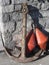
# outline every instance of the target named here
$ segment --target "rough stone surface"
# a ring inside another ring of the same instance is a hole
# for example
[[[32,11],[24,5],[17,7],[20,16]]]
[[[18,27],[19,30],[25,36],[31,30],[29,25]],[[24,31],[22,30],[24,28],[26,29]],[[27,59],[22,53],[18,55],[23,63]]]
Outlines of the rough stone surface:
[[[6,54],[7,53],[2,52],[4,53],[0,53],[0,65],[49,65],[49,55],[48,55],[44,57],[42,57],[42,58],[32,62],[24,63],[15,62],[15,61],[10,59]]]
[[[14,20],[12,20],[10,21],[5,23],[4,28],[5,26],[5,31],[7,31],[7,30],[11,32],[11,33],[14,32],[16,28],[16,24]]]
[[[2,42],[1,33],[0,31],[0,51],[3,51],[4,49]]]
[[[2,5],[9,5],[11,2],[11,0],[2,0]]]
[[[49,3],[44,3],[46,4],[42,3],[41,5],[41,9],[44,10],[48,10],[49,8]]]
[[[17,41],[19,43],[20,41],[19,40],[20,37],[23,37],[21,35],[22,34],[22,18],[23,18],[23,16],[22,13],[18,12],[17,10],[21,10],[22,7],[21,7],[21,3],[27,2],[28,5],[28,10],[29,10],[28,15],[27,15],[27,32],[29,32],[32,27],[31,27],[31,24],[32,22],[35,22],[36,24],[38,24],[39,27],[41,27],[46,30],[47,28],[48,32],[49,32],[48,28],[49,29],[49,0],[0,0],[0,9],[1,11],[0,11],[0,19],[1,21],[0,21],[0,28],[4,38],[5,37],[4,39],[5,43],[8,43],[6,44],[7,47],[10,48],[10,46],[11,46],[12,49],[11,43],[13,43],[13,40],[15,38],[15,41],[16,41],[16,39],[17,39],[18,41]],[[9,31],[10,34],[9,35],[7,31]],[[11,35],[12,35],[12,38],[14,38],[11,40]],[[30,10],[32,10],[31,12]],[[6,35],[5,33],[7,33]],[[19,37],[19,35],[21,36]],[[16,36],[16,38],[14,36]],[[10,43],[10,45],[8,45]],[[2,14],[2,17],[1,14]],[[17,36],[18,36],[18,39]],[[3,5],[1,6],[1,5]],[[41,24],[39,25],[39,24]],[[4,30],[2,31],[2,30]],[[10,34],[12,34],[10,35]],[[7,35],[8,34],[8,35]],[[6,37],[7,36],[7,37]]]
[[[20,11],[21,9],[21,5],[15,5],[15,11]]]
[[[17,22],[18,22],[22,20],[22,13],[20,13],[14,12],[12,15],[12,19],[16,21]]]
[[[43,11],[41,10],[39,11],[43,18],[44,17],[49,17],[49,12],[48,14],[49,10]]]
[[[16,4],[23,3],[27,2],[27,0],[12,0],[12,4]]]
[[[16,42],[12,41],[12,34],[8,31],[4,33],[5,44],[4,42],[5,47],[7,47],[9,49],[14,49],[15,45],[15,43]]]
[[[3,10],[2,8],[3,13],[7,13],[5,12],[9,13],[7,12],[13,12],[14,10],[14,5],[6,5],[8,6],[3,6]]]
[[[0,0],[0,7],[2,4],[2,0]]]
[[[11,19],[10,18],[9,14],[7,14],[3,13],[2,19],[3,17],[3,23],[7,22]]]

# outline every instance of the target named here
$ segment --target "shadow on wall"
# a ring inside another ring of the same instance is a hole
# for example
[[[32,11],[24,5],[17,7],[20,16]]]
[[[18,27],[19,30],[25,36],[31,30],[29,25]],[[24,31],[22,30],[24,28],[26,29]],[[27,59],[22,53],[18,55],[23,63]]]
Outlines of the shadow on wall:
[[[42,14],[41,14],[37,8],[32,6],[33,5],[28,5],[28,8],[29,12],[28,13],[31,17],[33,21],[32,24],[34,23],[34,25],[38,27],[44,34],[48,36],[48,39],[49,39],[49,32],[45,31],[43,27],[39,22],[39,18],[43,18]],[[49,51],[49,40],[48,40],[47,45],[47,50],[46,48],[47,53],[46,51],[47,55],[46,53],[47,56],[49,53],[48,49]],[[44,56],[43,55],[43,57],[44,57]]]

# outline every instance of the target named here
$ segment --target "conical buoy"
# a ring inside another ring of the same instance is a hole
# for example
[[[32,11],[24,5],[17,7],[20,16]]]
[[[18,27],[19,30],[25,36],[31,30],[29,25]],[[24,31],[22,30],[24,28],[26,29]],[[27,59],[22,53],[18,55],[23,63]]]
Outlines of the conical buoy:
[[[35,33],[34,35],[33,30],[31,30],[27,36],[26,39],[26,43],[29,50],[30,51],[31,51],[35,48],[36,44],[35,39]]]
[[[37,28],[36,29],[36,36],[38,44],[42,50],[45,50],[46,48],[46,43],[48,39],[48,37],[44,34]]]

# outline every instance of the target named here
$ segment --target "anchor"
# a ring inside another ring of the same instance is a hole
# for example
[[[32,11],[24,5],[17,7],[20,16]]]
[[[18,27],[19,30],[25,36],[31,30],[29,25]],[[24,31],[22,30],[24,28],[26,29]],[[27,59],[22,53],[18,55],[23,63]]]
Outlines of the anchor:
[[[4,45],[5,51],[7,53],[8,56],[14,60],[18,62],[30,62],[30,61],[33,61],[35,60],[38,59],[43,50],[43,47],[41,47],[40,43],[46,43],[47,40],[47,37],[45,35],[43,35],[43,33],[40,32],[38,28],[34,28],[32,30],[31,29],[27,36],[27,13],[28,13],[28,7],[27,7],[27,3],[22,3],[22,13],[23,15],[22,15],[22,26],[23,26],[22,31],[23,33],[22,34],[21,48],[20,48],[16,46],[17,50],[19,51],[19,54],[17,56],[11,53],[11,51],[10,51],[11,50],[5,47]],[[32,56],[29,57],[27,55],[30,54],[31,52]],[[42,41],[42,37],[44,38],[45,42]],[[40,49],[39,49],[37,44],[39,44],[40,47]],[[38,52],[35,51],[35,50],[37,50],[38,47]],[[40,35],[43,36],[40,38]],[[36,42],[36,39],[37,39],[37,42]],[[34,50],[36,53],[34,53]],[[33,53],[35,54],[33,55]],[[40,38],[40,39],[39,38]],[[40,41],[39,41],[40,40]],[[44,48],[45,49],[45,48]]]

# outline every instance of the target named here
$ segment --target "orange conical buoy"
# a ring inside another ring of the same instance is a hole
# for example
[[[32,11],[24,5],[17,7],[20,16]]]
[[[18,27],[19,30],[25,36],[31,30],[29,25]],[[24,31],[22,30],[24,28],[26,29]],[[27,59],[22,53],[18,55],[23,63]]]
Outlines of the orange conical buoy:
[[[38,44],[42,50],[45,50],[46,48],[46,43],[48,39],[48,37],[44,34],[37,28],[36,29],[36,36]]]
[[[35,36],[33,32],[33,30],[31,30],[27,36],[26,39],[27,46],[30,52],[31,51],[35,48],[36,45],[35,40]]]

